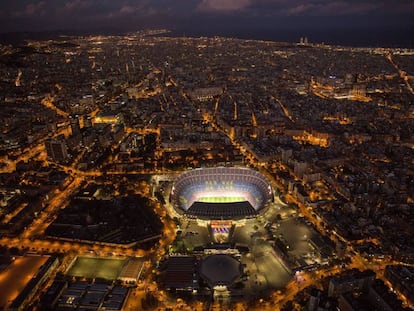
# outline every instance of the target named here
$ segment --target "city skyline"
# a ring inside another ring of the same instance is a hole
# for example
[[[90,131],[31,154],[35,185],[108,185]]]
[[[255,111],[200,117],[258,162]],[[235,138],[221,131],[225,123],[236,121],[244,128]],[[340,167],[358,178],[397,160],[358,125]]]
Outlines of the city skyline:
[[[174,34],[202,36],[220,35],[253,39],[264,39],[278,41],[297,41],[299,36],[305,35],[318,42],[365,45],[381,46],[382,41],[387,45],[413,46],[412,36],[414,25],[411,17],[414,13],[414,5],[412,1],[379,1],[325,0],[290,1],[254,0],[184,0],[180,1],[164,0],[149,1],[139,0],[129,0],[120,2],[110,1],[79,0],[41,1],[6,1],[0,3],[0,33],[15,32],[77,32],[94,33],[135,31],[144,28],[167,28],[172,30]]]

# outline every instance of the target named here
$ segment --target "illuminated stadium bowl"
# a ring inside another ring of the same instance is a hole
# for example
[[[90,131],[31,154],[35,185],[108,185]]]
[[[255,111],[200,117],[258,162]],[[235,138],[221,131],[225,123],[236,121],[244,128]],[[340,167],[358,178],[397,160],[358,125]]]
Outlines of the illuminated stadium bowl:
[[[257,171],[245,168],[227,167],[219,167],[215,168],[204,168],[192,170],[182,174],[175,181],[171,193],[171,201],[175,207],[181,210],[186,214],[196,216],[203,218],[218,219],[224,219],[241,218],[256,215],[258,211],[264,207],[269,201],[273,199],[273,194],[271,186],[265,177]]]

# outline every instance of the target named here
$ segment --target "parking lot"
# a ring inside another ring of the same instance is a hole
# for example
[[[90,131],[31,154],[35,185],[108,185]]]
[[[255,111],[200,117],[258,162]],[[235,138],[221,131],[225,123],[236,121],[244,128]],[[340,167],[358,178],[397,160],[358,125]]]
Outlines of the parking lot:
[[[236,248],[248,250],[239,257],[244,269],[242,280],[244,285],[242,291],[244,296],[257,297],[263,295],[269,291],[283,289],[289,282],[293,280],[295,271],[321,262],[322,259],[317,247],[324,247],[325,245],[321,236],[305,218],[295,208],[277,201],[266,208],[264,212],[256,218],[246,219],[231,222],[234,227],[230,232],[228,239],[222,242],[230,248]],[[210,246],[214,241],[208,226],[209,222],[192,219],[182,221],[180,230],[181,238],[188,250],[197,248],[201,250]]]

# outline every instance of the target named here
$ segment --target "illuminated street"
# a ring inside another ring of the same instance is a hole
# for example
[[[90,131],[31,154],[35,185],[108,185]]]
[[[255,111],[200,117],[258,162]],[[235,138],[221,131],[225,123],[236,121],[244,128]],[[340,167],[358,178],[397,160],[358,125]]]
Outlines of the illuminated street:
[[[413,50],[408,47],[345,46],[315,42],[308,33],[299,34],[297,42],[281,42],[214,36],[180,36],[166,28],[109,35],[51,35],[44,39],[29,38],[0,45],[1,98],[0,125],[0,307],[21,310],[228,310],[292,310],[345,309],[352,304],[366,310],[405,310],[413,307],[414,253],[412,222],[414,198],[413,143]],[[198,14],[225,12],[231,25],[233,12],[258,13],[255,3],[215,4],[205,1],[195,6]],[[26,6],[10,15],[29,22],[31,16],[46,14],[42,4]],[[127,3],[111,15],[114,20],[138,11],[158,13],[149,3],[137,8]],[[80,13],[90,7],[68,2],[62,9]],[[293,15],[320,7],[286,6]],[[349,14],[352,10],[344,6],[337,10]]]

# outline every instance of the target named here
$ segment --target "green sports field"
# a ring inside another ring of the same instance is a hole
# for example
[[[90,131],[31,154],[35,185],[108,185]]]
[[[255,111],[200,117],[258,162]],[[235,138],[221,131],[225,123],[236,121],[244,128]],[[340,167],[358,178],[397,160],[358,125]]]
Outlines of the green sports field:
[[[196,201],[207,203],[229,203],[242,202],[247,200],[243,197],[235,197],[219,196],[215,197],[215,196],[207,197],[201,197]]]
[[[123,265],[124,260],[116,259],[94,258],[88,257],[78,257],[73,265],[66,275],[78,277],[93,278],[100,278],[110,280],[114,280],[118,277]]]

